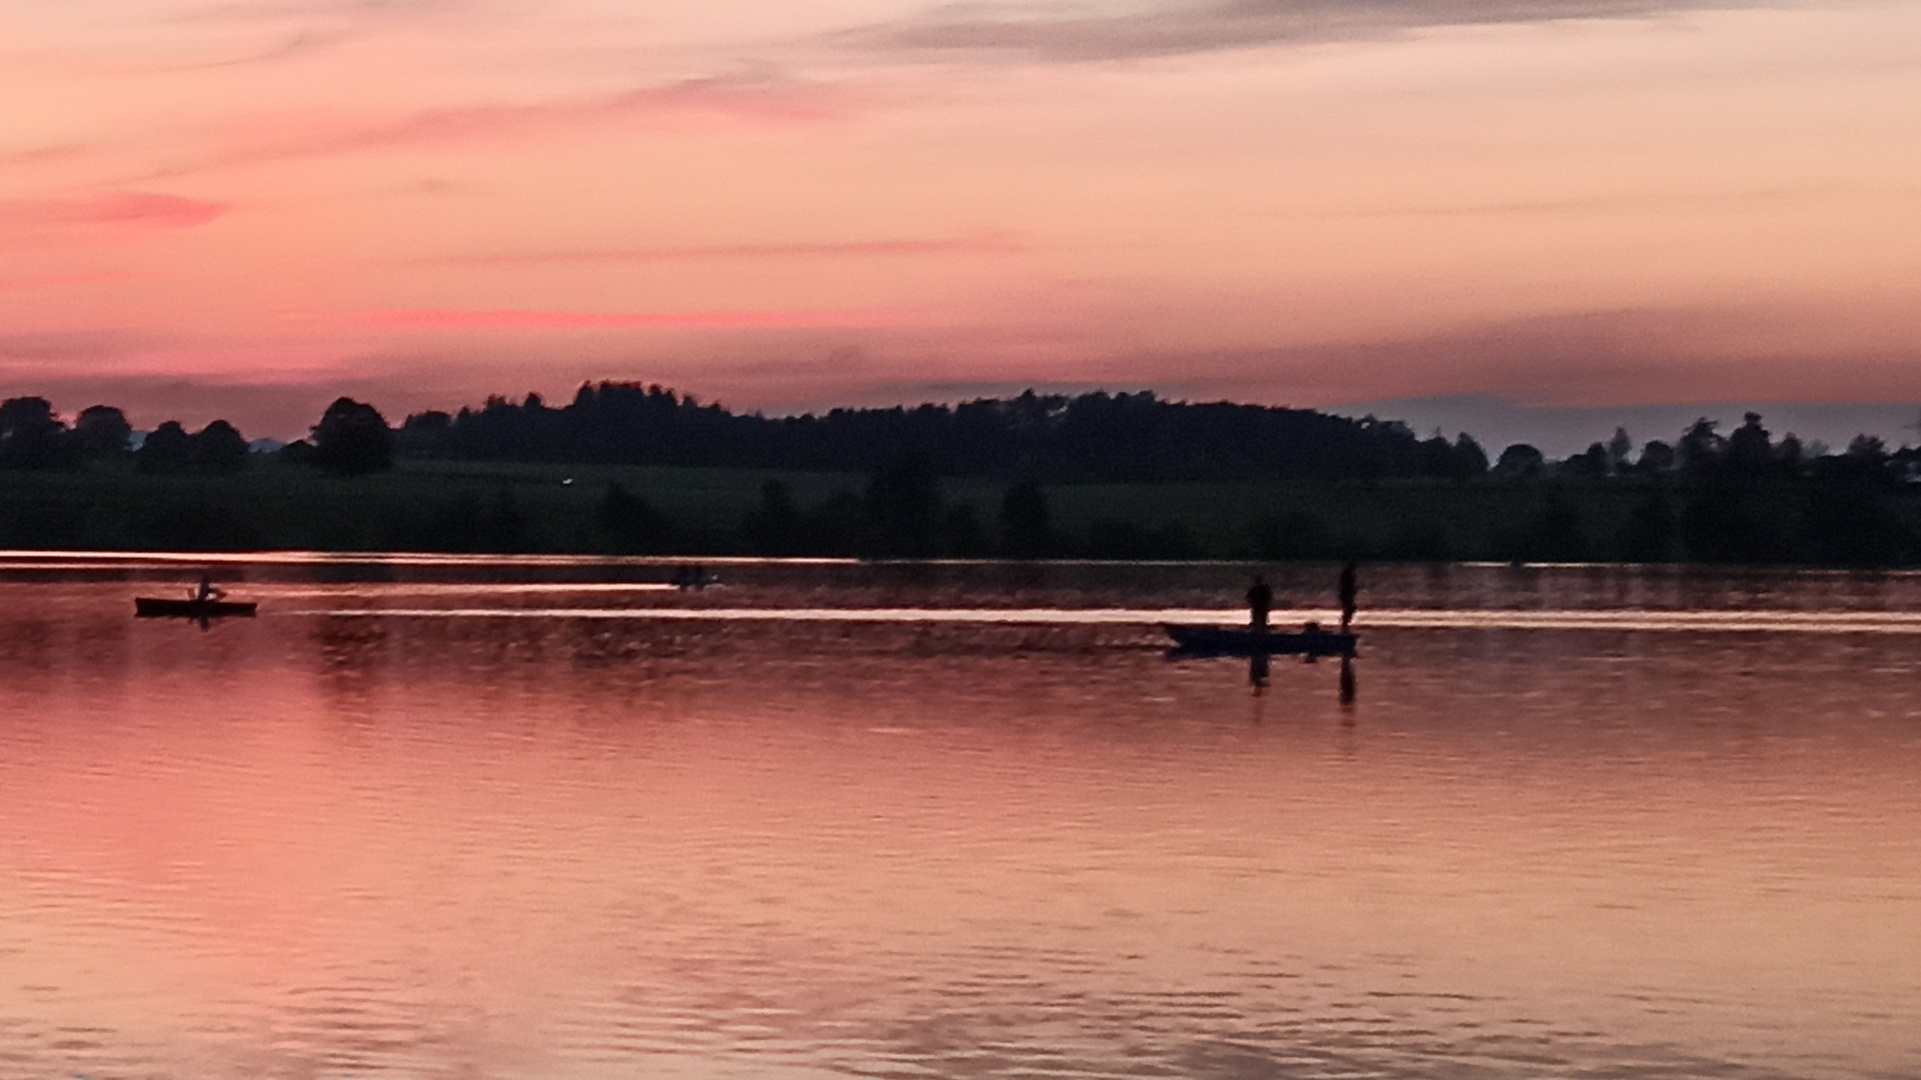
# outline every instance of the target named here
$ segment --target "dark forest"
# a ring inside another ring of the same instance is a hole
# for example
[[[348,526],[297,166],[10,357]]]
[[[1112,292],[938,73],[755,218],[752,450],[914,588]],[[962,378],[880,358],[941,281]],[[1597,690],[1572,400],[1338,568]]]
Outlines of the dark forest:
[[[139,437],[117,407],[92,405],[67,422],[41,397],[0,402],[0,545],[15,547],[234,550],[274,548],[627,554],[1005,558],[1466,559],[1898,566],[1921,563],[1921,452],[1862,435],[1839,453],[1770,432],[1753,412],[1731,431],[1704,417],[1670,440],[1635,445],[1625,432],[1558,461],[1525,444],[1506,447],[1492,461],[1470,434],[1418,436],[1401,422],[1254,405],[1165,401],[1148,392],[1045,395],[783,417],[742,414],[657,386],[605,383],[583,386],[568,405],[551,408],[537,395],[448,412],[422,412],[393,425],[373,406],[341,397],[318,418],[306,440],[251,446],[233,425],[216,420],[195,433],[171,420]]]

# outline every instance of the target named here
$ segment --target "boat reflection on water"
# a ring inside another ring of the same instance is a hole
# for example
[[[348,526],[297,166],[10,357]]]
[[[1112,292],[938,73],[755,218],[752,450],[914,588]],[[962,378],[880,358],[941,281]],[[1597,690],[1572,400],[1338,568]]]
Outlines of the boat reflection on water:
[[[1339,656],[1338,694],[1341,706],[1351,706],[1356,702],[1357,686],[1354,665],[1357,634],[1323,632],[1311,623],[1309,628],[1298,634],[1251,633],[1244,631],[1209,631],[1209,637],[1198,639],[1188,631],[1200,628],[1166,627],[1171,636],[1182,643],[1166,651],[1168,661],[1217,659],[1225,657],[1245,657],[1248,662],[1248,682],[1256,694],[1262,693],[1271,680],[1272,660],[1275,655],[1299,655],[1305,663],[1314,664],[1323,656]]]

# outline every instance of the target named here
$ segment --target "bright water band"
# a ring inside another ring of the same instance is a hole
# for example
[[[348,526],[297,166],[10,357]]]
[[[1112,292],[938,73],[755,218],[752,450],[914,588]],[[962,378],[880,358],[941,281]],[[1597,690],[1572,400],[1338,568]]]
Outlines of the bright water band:
[[[742,607],[719,608],[483,607],[431,608],[411,607],[359,609],[304,608],[288,611],[287,615],[374,618],[497,618],[723,622],[727,621],[1125,626],[1156,627],[1163,623],[1233,623],[1245,613],[1230,609],[1068,609],[844,608],[783,609]],[[1406,610],[1368,611],[1356,623],[1356,629],[1575,630],[1726,633],[1921,634],[1921,613],[1817,613],[1788,611],[1688,612],[1612,611]],[[1282,629],[1309,621],[1334,626],[1340,613],[1329,610],[1273,611],[1273,625]]]

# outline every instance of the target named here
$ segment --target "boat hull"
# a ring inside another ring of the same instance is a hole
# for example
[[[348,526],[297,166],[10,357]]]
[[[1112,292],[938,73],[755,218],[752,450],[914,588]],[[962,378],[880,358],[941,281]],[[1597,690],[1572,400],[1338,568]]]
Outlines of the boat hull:
[[[1354,654],[1358,638],[1354,633],[1315,630],[1291,632],[1259,631],[1251,629],[1173,624],[1162,624],[1181,654],[1203,656],[1297,655],[1312,656],[1350,656]]]
[[[177,599],[140,597],[135,599],[136,617],[202,619],[233,617],[255,617],[258,605],[253,602],[183,600]]]

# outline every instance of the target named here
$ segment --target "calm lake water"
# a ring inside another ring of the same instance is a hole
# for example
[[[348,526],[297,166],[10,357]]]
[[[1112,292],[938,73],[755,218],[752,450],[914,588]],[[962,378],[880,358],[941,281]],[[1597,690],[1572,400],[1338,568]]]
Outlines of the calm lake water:
[[[1921,1068],[1921,576],[1707,572],[1570,567],[1364,568],[1356,701],[1341,703],[1337,663],[1278,662],[1258,694],[1242,661],[1170,662],[1154,625],[1162,619],[1233,622],[1250,567],[718,564],[719,588],[674,592],[666,565],[563,559],[225,562],[215,570],[261,617],[200,627],[131,618],[134,595],[182,593],[202,561],[15,554],[0,564],[0,1078],[1264,1077],[1915,1078]],[[1277,571],[1278,622],[1328,617],[1333,567]]]

